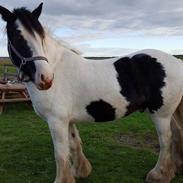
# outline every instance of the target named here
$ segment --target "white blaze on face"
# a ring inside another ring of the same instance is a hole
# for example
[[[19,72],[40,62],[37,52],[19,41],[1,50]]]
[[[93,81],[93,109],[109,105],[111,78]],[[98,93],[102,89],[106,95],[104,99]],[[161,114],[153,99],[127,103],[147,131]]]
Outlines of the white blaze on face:
[[[54,77],[52,69],[49,63],[44,60],[35,60],[34,63],[36,68],[35,79],[34,83],[39,90],[45,90],[50,88]],[[21,34],[26,41],[33,54],[32,56],[41,56],[45,57],[45,55],[43,47],[43,40],[35,31],[34,36],[32,35],[27,31],[19,20],[16,21],[17,26],[21,33]]]

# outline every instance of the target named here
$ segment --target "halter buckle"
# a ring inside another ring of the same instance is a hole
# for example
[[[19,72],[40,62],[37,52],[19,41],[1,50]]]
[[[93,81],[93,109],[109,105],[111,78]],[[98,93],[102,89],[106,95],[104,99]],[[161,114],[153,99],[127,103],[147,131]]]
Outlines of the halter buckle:
[[[26,62],[27,62],[25,58],[23,58],[21,64],[22,66],[26,64]]]

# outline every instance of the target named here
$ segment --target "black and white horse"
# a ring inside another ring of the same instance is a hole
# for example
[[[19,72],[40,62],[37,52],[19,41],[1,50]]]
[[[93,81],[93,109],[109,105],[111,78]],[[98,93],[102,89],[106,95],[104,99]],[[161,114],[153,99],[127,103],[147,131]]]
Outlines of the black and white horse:
[[[181,108],[183,108],[182,98],[183,94],[183,63],[173,56],[157,50],[144,50],[128,55],[124,57],[98,61],[94,60],[87,60],[74,50],[55,40],[42,26],[38,19],[42,10],[42,3],[32,12],[24,8],[16,9],[12,12],[0,5],[0,12],[2,19],[6,21],[9,54],[12,60],[19,70],[19,77],[25,81],[29,93],[35,110],[37,114],[47,121],[50,129],[53,141],[54,147],[57,170],[55,183],[75,183],[75,177],[85,177],[89,175],[92,167],[82,151],[81,140],[75,125],[76,122],[94,122],[109,121],[126,116],[131,113],[138,110],[143,111],[147,111],[155,124],[158,133],[160,146],[160,152],[158,161],[156,165],[148,174],[146,180],[148,182],[169,183],[175,174],[182,168],[183,161],[183,138],[181,134],[183,127]],[[70,161],[71,157],[72,163]]]

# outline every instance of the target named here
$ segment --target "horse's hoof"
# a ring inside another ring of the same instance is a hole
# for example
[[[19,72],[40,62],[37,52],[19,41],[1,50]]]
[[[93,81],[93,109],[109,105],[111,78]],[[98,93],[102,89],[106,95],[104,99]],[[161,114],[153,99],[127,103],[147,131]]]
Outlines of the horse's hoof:
[[[84,178],[88,177],[91,173],[92,169],[92,167],[89,161],[84,157],[85,158],[81,158],[79,163],[77,167],[75,167],[74,176],[78,178]]]
[[[54,183],[76,183],[75,180],[76,179],[72,176],[68,176],[70,177],[65,177],[61,180],[60,181],[56,180],[55,179]]]
[[[171,180],[173,176],[167,174],[163,174],[160,170],[158,171],[154,169],[153,169],[147,174],[146,181],[148,183],[170,183]]]
[[[65,177],[62,181],[61,183],[76,183],[75,180],[76,179],[72,176],[68,176],[70,177]]]

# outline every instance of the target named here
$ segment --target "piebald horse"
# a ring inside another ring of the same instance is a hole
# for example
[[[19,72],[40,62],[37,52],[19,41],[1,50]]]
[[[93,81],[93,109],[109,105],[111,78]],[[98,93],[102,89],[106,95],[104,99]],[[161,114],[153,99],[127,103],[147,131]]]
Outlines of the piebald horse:
[[[42,26],[38,19],[42,11],[42,2],[35,10],[30,11],[25,8],[19,8],[12,11],[0,6],[0,13],[6,24],[9,54],[13,63],[15,64],[19,71],[19,78],[25,82],[32,101],[35,112],[47,122],[50,130],[53,141],[56,163],[56,178],[54,183],[75,183],[75,177],[87,177],[91,172],[91,166],[84,154],[82,149],[80,137],[75,125],[76,122],[95,122],[109,121],[126,116],[131,113],[138,110],[142,111],[147,111],[155,124],[159,138],[160,148],[159,158],[156,165],[148,174],[146,178],[146,182],[159,183],[169,183],[176,173],[181,171],[183,167],[183,115],[181,111],[183,107],[182,97],[183,95],[183,63],[178,59],[166,53],[156,50],[144,50],[130,54],[124,57],[98,61],[94,60],[87,60],[75,51],[54,39]]]

